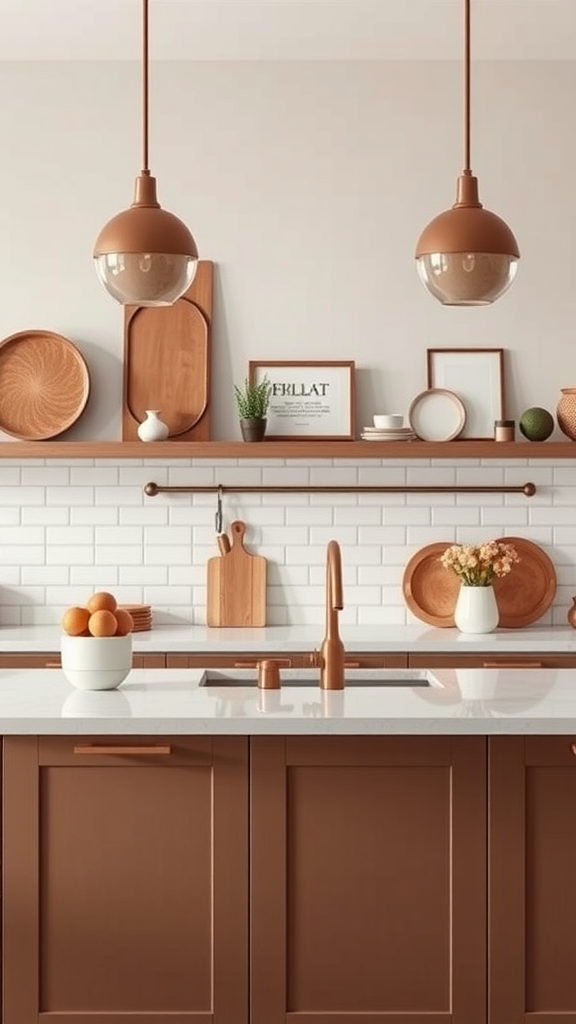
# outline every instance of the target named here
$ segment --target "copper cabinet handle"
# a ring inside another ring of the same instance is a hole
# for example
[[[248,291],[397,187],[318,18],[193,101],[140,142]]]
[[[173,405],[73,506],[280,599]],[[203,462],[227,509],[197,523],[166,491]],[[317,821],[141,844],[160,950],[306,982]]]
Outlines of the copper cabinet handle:
[[[542,668],[542,663],[539,661],[509,661],[503,660],[501,661],[489,661],[483,662],[482,667],[485,668],[498,668],[502,667],[515,668],[528,668],[532,669],[537,668]]]
[[[61,668],[61,662],[57,661],[59,662],[46,662],[45,665],[46,668]]]
[[[570,749],[572,754],[576,756],[576,742],[575,744],[574,742],[570,744]]]
[[[360,662],[358,661],[345,661],[344,664],[345,669],[350,668],[354,669],[362,667]]]
[[[171,754],[171,745],[152,745],[148,746],[144,745],[140,746],[134,745],[97,745],[86,744],[74,746],[73,754],[84,755],[148,755],[163,756]]]
[[[238,661],[240,662],[235,662],[233,667],[238,669],[247,668],[258,668],[260,663],[259,661],[246,662],[244,661]],[[279,659],[275,658],[273,659],[279,667],[285,667],[289,668],[292,667],[292,660],[287,658]],[[261,660],[271,660],[265,658]]]

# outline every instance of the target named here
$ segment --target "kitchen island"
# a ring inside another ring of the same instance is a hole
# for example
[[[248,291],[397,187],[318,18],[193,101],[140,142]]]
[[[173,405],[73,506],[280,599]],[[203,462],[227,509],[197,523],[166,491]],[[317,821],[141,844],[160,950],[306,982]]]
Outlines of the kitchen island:
[[[427,675],[432,685],[347,685],[343,691],[322,691],[318,684],[290,685],[291,670],[281,670],[281,690],[263,691],[252,685],[203,685],[206,671],[195,669],[133,669],[118,689],[109,691],[82,691],[70,686],[60,668],[49,669],[0,669],[0,733],[6,735],[126,734],[221,735],[299,735],[554,734],[576,731],[576,669],[436,669],[432,671],[382,670],[381,678],[402,681]],[[346,675],[350,681],[368,674],[351,668]],[[255,672],[245,671],[246,677],[253,677]],[[242,682],[241,670],[235,676]],[[369,674],[378,678],[377,670]]]
[[[576,831],[576,669],[492,669],[382,670],[389,686],[353,686],[358,670],[349,670],[344,691],[321,691],[318,685],[290,685],[290,669],[280,690],[260,691],[236,673],[233,685],[206,685],[203,669],[133,669],[117,691],[74,690],[60,669],[0,669],[0,731],[3,735],[3,1024],[173,1024],[470,1024],[520,1024],[535,1012],[542,1024],[576,1015],[574,930]]]

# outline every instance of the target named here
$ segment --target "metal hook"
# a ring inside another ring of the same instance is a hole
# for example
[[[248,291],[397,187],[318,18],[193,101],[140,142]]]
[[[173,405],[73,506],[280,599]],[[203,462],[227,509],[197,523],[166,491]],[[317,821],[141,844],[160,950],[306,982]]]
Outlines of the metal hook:
[[[223,492],[222,485],[218,485],[217,494],[217,509],[215,515],[215,530],[217,534],[222,534],[223,518],[222,500]]]

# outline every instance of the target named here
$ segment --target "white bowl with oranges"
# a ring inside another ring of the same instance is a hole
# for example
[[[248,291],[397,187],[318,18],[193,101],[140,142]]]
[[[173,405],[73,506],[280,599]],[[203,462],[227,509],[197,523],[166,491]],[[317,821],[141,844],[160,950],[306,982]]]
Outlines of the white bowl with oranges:
[[[72,685],[81,690],[99,690],[114,689],[126,678],[132,667],[132,637],[133,619],[127,611],[118,607],[115,597],[107,592],[97,592],[90,598],[85,606],[72,606],[64,612],[61,622],[63,633],[61,640],[61,662],[63,673]]]

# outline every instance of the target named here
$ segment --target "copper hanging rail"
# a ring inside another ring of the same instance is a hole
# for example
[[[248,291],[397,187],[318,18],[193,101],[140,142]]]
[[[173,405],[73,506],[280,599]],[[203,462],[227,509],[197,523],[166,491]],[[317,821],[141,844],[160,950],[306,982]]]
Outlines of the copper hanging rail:
[[[536,493],[536,485],[530,482],[520,485],[473,486],[465,485],[346,485],[243,485],[227,486],[222,484],[181,486],[161,486],[152,481],[144,485],[144,493],[151,498],[161,493],[213,493],[217,494],[234,493],[329,493],[337,494],[354,493],[522,493],[529,498]]]

